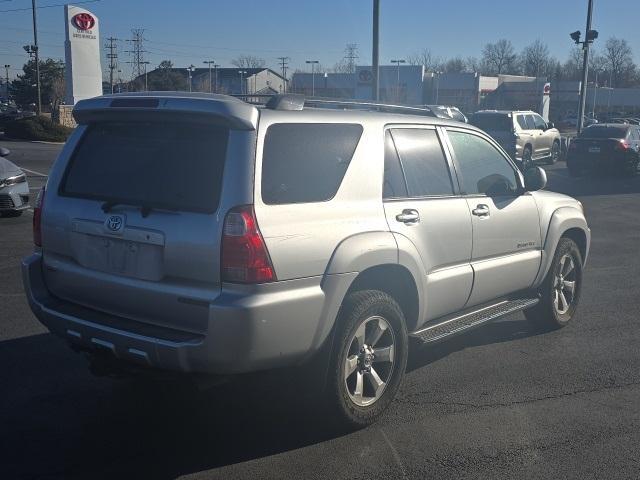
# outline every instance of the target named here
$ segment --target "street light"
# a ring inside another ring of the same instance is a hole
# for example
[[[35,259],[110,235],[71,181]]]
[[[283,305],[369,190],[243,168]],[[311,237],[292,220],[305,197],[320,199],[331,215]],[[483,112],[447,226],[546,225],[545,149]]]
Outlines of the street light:
[[[312,97],[316,96],[315,95],[315,65],[319,63],[319,61],[317,60],[306,60],[306,64],[311,64],[312,74]]]
[[[599,34],[596,30],[591,30],[593,7],[593,0],[588,0],[588,5],[587,20],[585,32],[585,40],[581,42],[581,31],[576,31],[570,34],[571,39],[578,45],[582,44],[584,54],[582,74],[582,80],[580,92],[580,98],[578,116],[577,133],[579,134],[582,130],[584,123],[583,121],[586,108],[586,97],[588,77],[588,68],[590,44],[598,38]]]
[[[400,64],[403,64],[407,62],[403,59],[392,59],[391,62],[393,64],[395,63],[397,66],[397,100],[399,103],[400,99]]]
[[[209,93],[212,93],[212,66],[215,65],[215,61],[213,60],[207,60],[202,63],[207,64],[208,64],[209,68]]]
[[[145,83],[145,91],[148,91],[148,76],[147,65],[151,64],[150,63],[149,61],[142,61],[139,63],[144,65]]]
[[[190,66],[185,69],[188,71],[189,88],[189,92],[192,92],[192,74],[195,69],[195,67],[192,63]]]
[[[243,70],[239,70],[238,72],[240,76],[240,94],[244,94],[246,90],[244,84],[244,80],[243,76],[247,74],[247,71]]]
[[[6,93],[6,97],[7,103],[9,100],[9,68],[12,66],[8,64],[6,64],[4,65],[5,71],[5,81]]]
[[[438,71],[436,72],[434,72],[434,73],[436,77],[436,87],[435,104],[437,105],[439,101],[439,85],[440,75],[444,72]]]

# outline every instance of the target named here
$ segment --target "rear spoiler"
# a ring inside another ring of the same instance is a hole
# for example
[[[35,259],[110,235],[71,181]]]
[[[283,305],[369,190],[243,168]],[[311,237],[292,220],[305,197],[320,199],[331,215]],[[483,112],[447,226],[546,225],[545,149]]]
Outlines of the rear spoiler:
[[[139,92],[102,96],[79,101],[73,109],[73,117],[78,124],[87,124],[99,121],[118,120],[125,118],[132,120],[157,120],[159,113],[163,115],[178,115],[195,119],[204,117],[216,124],[224,125],[234,129],[247,130],[256,130],[258,123],[259,112],[256,107],[238,99],[225,95],[179,92]]]

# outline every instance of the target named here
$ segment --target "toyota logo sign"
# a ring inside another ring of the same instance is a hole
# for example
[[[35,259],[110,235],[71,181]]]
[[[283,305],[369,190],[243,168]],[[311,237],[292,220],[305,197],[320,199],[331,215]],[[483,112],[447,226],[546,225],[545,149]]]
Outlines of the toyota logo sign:
[[[84,31],[89,30],[94,27],[96,22],[94,17],[90,14],[85,12],[86,13],[79,13],[72,17],[72,22],[75,27],[80,30]]]
[[[109,233],[122,233],[125,222],[124,215],[111,215],[105,220],[104,225],[106,229]]]

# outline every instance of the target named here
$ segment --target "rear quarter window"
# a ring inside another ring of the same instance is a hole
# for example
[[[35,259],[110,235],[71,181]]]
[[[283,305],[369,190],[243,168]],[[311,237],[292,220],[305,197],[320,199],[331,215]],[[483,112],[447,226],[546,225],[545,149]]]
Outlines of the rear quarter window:
[[[263,203],[272,205],[298,203],[308,203],[326,201],[334,197],[338,190],[350,163],[363,130],[360,124],[315,124],[311,123],[297,124],[272,124],[268,129],[265,137],[263,150],[261,187]]]

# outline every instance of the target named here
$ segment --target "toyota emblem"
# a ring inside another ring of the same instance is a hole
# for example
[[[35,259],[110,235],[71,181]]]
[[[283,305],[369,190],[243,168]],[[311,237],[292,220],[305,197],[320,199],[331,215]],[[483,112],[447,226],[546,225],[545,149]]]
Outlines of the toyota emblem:
[[[124,227],[124,216],[120,215],[110,215],[106,220],[104,224],[105,227],[108,232],[118,234],[116,233],[121,233]]]
[[[85,12],[83,13],[79,13],[72,17],[72,22],[75,27],[80,30],[84,31],[89,30],[94,27],[96,22],[94,17],[90,14]]]

